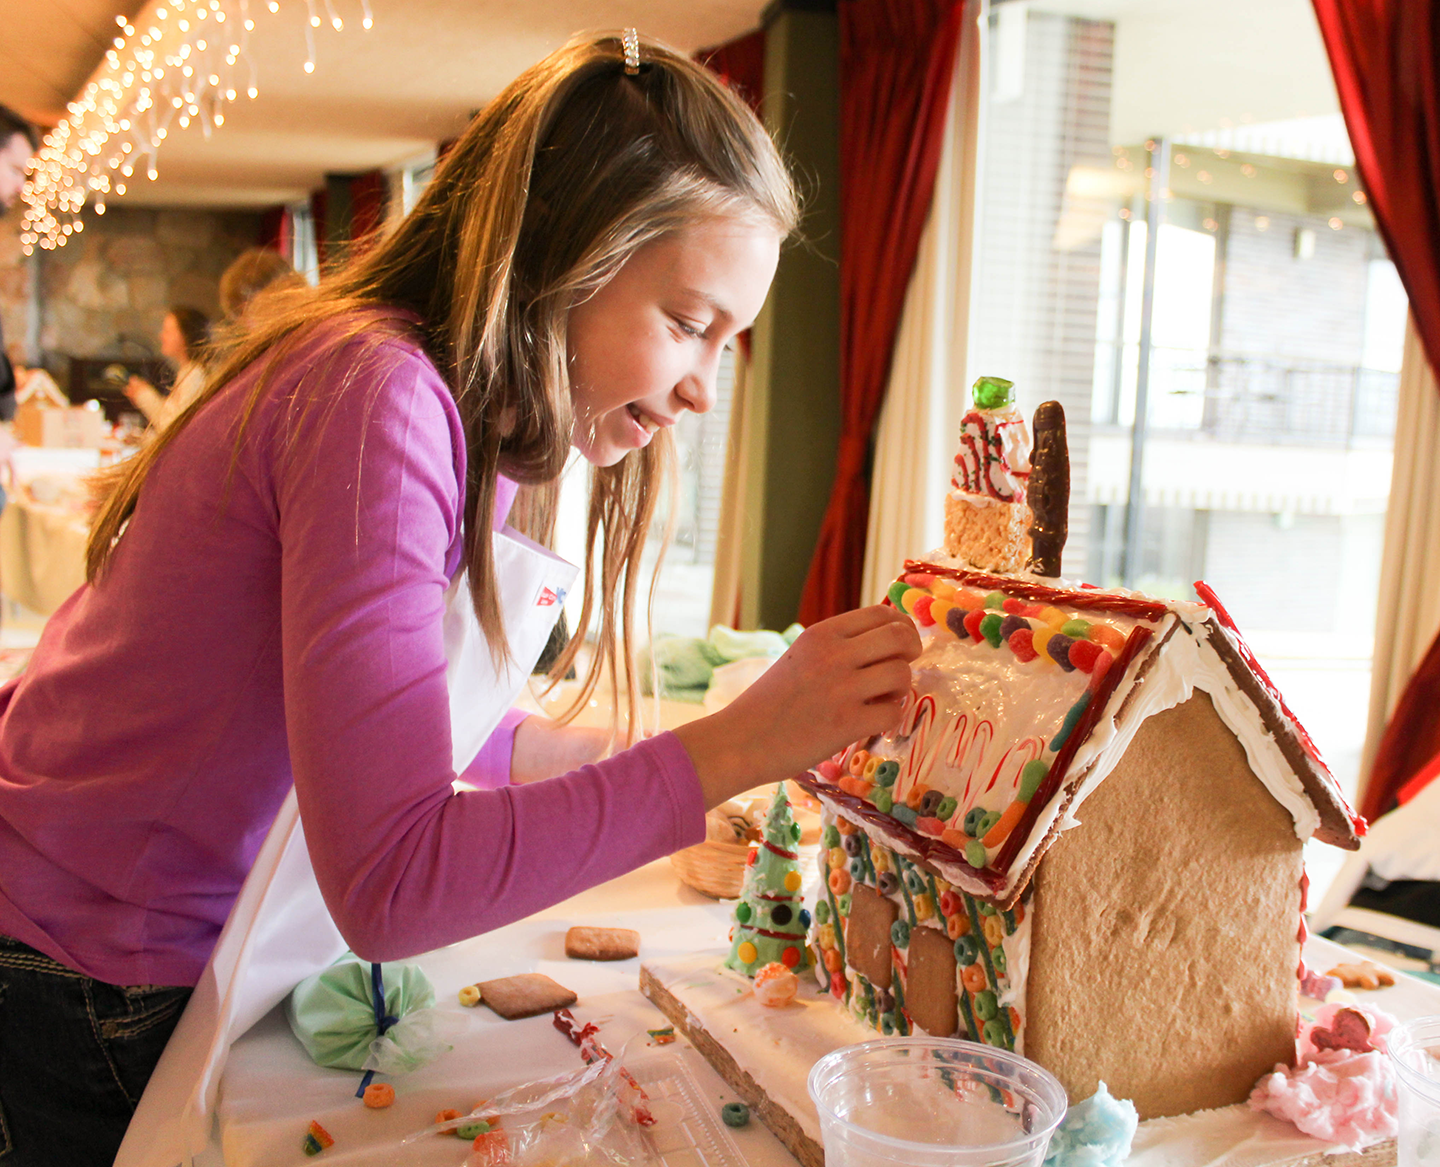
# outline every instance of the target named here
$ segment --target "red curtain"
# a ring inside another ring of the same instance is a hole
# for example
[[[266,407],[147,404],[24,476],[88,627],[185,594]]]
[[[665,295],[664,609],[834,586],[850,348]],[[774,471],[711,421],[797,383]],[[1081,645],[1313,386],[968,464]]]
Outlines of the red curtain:
[[[1440,371],[1440,4],[1433,0],[1313,0],[1369,206],[1406,290],[1419,339],[1432,367]],[[1362,798],[1361,813],[1371,821],[1395,805],[1399,788],[1440,750],[1440,641],[1438,637],[1406,688],[1385,731]]]
[[[363,246],[384,222],[388,201],[388,186],[385,174],[380,170],[373,170],[355,176],[349,180],[350,206],[350,238],[353,245]]]
[[[840,160],[841,430],[834,483],[801,600],[799,620],[807,625],[859,604],[868,511],[870,443],[884,395],[903,304],[932,197],[964,7],[962,0],[840,0]]]
[[[279,252],[288,259],[293,251],[293,216],[288,206],[276,206],[262,213],[261,218],[258,246]]]
[[[764,90],[764,71],[765,37],[763,29],[758,30],[716,47],[700,50],[696,55],[698,61],[726,79],[731,85],[754,109],[759,110]]]

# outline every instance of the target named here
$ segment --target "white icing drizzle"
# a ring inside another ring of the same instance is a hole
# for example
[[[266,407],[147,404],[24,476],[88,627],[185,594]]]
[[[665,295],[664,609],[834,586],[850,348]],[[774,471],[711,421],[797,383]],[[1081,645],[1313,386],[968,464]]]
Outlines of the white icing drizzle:
[[[1005,979],[1007,983],[998,999],[1001,1006],[1013,1006],[1020,1017],[1020,1024],[1014,1033],[1014,1052],[1024,1055],[1024,1033],[1027,1019],[1026,998],[1030,952],[1032,913],[1028,903],[1024,906],[1023,917],[1017,924],[1015,931],[1002,939],[1001,947],[1004,953],[1006,966]]]

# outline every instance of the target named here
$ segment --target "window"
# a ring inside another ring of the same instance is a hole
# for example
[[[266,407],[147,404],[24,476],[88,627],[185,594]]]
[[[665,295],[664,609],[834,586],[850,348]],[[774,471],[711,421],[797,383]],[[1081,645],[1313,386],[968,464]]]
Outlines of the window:
[[[1364,732],[1406,301],[1365,206],[1312,11],[1302,0],[1197,5],[1184,0],[1037,0],[999,3],[990,18],[969,377],[988,372],[1015,380],[1025,408],[1058,397],[1067,410],[1072,458],[1071,532],[1066,574],[1180,598],[1202,577],[1214,587],[1349,791],[1355,786]]]

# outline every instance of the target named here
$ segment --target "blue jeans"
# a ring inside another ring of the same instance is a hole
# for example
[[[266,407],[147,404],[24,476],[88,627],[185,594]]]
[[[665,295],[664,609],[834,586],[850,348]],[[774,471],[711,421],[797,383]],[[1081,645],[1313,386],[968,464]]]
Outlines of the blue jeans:
[[[189,987],[115,986],[87,977],[8,936],[0,935],[0,1167],[111,1167],[137,1103],[192,991]]]

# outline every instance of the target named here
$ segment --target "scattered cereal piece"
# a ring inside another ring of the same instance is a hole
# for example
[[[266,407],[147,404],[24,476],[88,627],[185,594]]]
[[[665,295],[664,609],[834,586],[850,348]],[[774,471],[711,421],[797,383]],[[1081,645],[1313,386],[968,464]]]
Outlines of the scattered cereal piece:
[[[467,1007],[474,1007],[481,1003],[482,995],[479,985],[473,984],[464,987],[459,991],[458,998],[461,1005]]]
[[[314,1156],[333,1145],[335,1139],[316,1121],[312,1120],[302,1143],[302,1149],[307,1156]]]
[[[490,1122],[483,1120],[475,1120],[461,1125],[454,1130],[455,1136],[468,1141],[472,1141],[479,1136],[488,1133],[492,1128]]]
[[[396,1095],[393,1086],[387,1083],[374,1082],[365,1088],[362,1098],[365,1107],[373,1109],[381,1109],[389,1107],[394,1103]]]
[[[462,1117],[462,1112],[456,1109],[446,1108],[438,1112],[435,1119],[435,1125],[447,1123]],[[448,1135],[452,1133],[451,1131],[441,1131],[437,1134]]]
[[[739,1102],[733,1102],[722,1105],[721,1116],[725,1125],[732,1128],[740,1128],[748,1125],[750,1118],[750,1110],[746,1104]]]
[[[466,1161],[470,1167],[497,1167],[510,1162],[509,1141],[503,1131],[492,1129],[477,1136],[472,1145],[472,1154]]]
[[[1394,985],[1395,981],[1393,975],[1386,969],[1370,961],[1362,961],[1355,963],[1341,964],[1329,970],[1326,975],[1339,978],[1346,989],[1360,988],[1367,990],[1373,990]]]
[[[652,1038],[653,1044],[660,1045],[673,1043],[676,1039],[673,1025],[657,1029],[647,1030],[647,1034]]]

